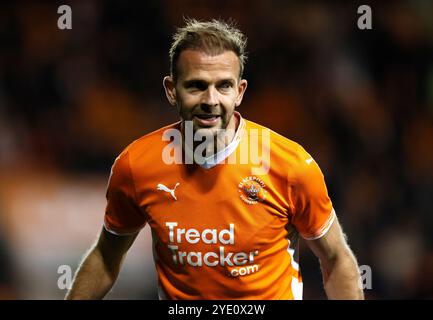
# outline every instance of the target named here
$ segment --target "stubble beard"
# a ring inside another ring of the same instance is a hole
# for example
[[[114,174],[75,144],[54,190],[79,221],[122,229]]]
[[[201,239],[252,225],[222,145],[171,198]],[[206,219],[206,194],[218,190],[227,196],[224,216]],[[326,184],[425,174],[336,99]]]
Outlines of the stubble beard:
[[[177,101],[177,105],[182,123],[182,131],[184,131],[185,125],[187,121],[191,121],[193,125],[193,132],[194,136],[199,135],[204,139],[201,141],[193,141],[194,151],[196,146],[200,144],[204,141],[209,142],[209,146],[216,152],[230,143],[234,135],[235,127],[231,128],[234,131],[232,132],[226,130],[231,122],[235,122],[234,115],[234,110],[229,114],[221,114],[220,119],[219,126],[206,128],[207,127],[197,127],[194,122],[193,117],[189,114],[185,115],[182,111],[182,105]],[[185,138],[184,132],[182,137]]]

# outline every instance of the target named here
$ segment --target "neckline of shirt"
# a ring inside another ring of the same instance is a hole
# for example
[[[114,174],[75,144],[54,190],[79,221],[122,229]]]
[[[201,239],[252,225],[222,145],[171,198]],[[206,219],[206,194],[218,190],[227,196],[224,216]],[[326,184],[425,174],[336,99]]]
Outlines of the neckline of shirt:
[[[205,169],[210,169],[222,162],[226,159],[235,151],[239,144],[241,140],[243,130],[245,127],[245,121],[239,112],[235,111],[234,116],[238,118],[239,122],[234,136],[232,140],[225,148],[210,156],[204,159],[204,162],[201,164],[197,164],[201,167]],[[186,155],[193,154],[193,151],[189,149],[189,147],[185,144],[186,151],[185,149]]]

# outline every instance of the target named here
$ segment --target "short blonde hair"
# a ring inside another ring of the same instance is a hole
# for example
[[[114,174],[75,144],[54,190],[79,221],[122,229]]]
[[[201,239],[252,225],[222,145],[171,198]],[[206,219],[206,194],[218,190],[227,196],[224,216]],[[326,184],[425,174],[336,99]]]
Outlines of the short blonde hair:
[[[247,56],[245,51],[247,39],[243,33],[238,29],[233,21],[226,22],[214,19],[211,21],[199,21],[195,19],[186,19],[184,27],[178,28],[173,37],[173,42],[169,51],[170,61],[170,72],[175,82],[177,78],[177,74],[176,65],[181,52],[188,49],[202,50],[207,53],[212,55],[221,53],[225,51],[233,51],[239,59],[240,69],[239,77],[242,77]]]

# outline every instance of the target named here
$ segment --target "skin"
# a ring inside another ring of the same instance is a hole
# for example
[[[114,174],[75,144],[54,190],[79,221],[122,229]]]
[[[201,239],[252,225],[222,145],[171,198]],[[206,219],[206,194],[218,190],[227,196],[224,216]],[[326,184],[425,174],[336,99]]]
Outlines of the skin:
[[[247,87],[247,80],[239,78],[240,67],[238,58],[233,51],[225,51],[216,55],[210,55],[202,51],[188,49],[181,52],[177,64],[178,77],[175,82],[172,76],[165,76],[163,83],[168,100],[172,106],[176,106],[184,129],[185,121],[192,121],[194,132],[200,131],[201,135],[214,136],[216,141],[215,148],[222,148],[232,140],[238,124],[234,115],[234,109],[241,104],[244,93]],[[198,118],[202,115],[217,115],[217,121],[213,124],[203,124]],[[218,134],[218,129],[225,129],[224,134]]]
[[[321,268],[325,291],[327,295],[328,299],[351,300],[360,300],[364,299],[364,294],[358,283],[360,276],[356,259],[349,247],[337,218],[336,218],[327,233],[321,238],[314,240],[306,241],[309,247],[320,261]]]
[[[135,240],[138,234],[119,236],[109,233],[104,228],[101,232],[97,241],[88,252],[76,273],[71,290],[67,294],[65,299],[70,300],[87,300],[102,299],[112,288],[117,278],[127,252]],[[362,289],[358,286],[359,273],[356,259],[348,246],[337,218],[326,234],[321,238],[316,240],[306,241],[308,245],[313,252],[319,259],[321,267],[325,291],[329,299],[360,300],[365,298]]]
[[[125,257],[128,250],[135,240],[138,234],[119,236],[110,233],[103,228],[99,235],[98,239],[85,256],[75,275],[72,286],[66,295],[65,300],[90,300],[103,299],[113,286],[118,276]]]
[[[180,55],[177,66],[179,75],[176,83],[171,76],[164,77],[164,86],[168,100],[172,105],[177,107],[183,124],[187,121],[193,121],[193,127],[194,131],[202,130],[208,134],[215,136],[218,144],[227,144],[234,136],[226,136],[221,139],[217,133],[218,129],[232,129],[227,132],[234,132],[237,126],[236,119],[233,115],[236,107],[240,105],[247,86],[247,81],[239,78],[239,60],[233,52],[227,51],[217,55],[209,55],[203,52],[195,50],[185,50]],[[86,255],[76,273],[71,290],[66,295],[65,299],[102,299],[112,288],[117,278],[127,252],[137,237],[137,234],[121,236],[114,235],[103,229],[100,234],[98,239]],[[358,284],[359,274],[356,259],[349,248],[337,218],[328,231],[321,239],[307,241],[308,245],[320,261],[326,295],[331,299],[363,299],[363,293]],[[196,116],[204,114],[218,116],[216,121],[210,125],[203,124]]]

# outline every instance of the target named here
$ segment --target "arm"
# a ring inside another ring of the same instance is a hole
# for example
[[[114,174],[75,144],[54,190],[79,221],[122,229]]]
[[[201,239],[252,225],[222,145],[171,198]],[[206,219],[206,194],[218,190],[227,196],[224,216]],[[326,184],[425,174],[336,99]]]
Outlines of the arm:
[[[319,259],[321,267],[325,290],[328,298],[331,299],[364,299],[364,295],[359,283],[360,276],[356,259],[348,245],[337,218],[335,220],[326,234],[321,238],[314,240],[307,240],[307,244],[313,252]]]
[[[102,299],[109,291],[115,283],[125,256],[138,234],[117,236],[107,231],[103,227],[98,240],[92,247],[79,267],[75,275],[72,287],[68,292],[65,299],[69,300],[90,299]]]

